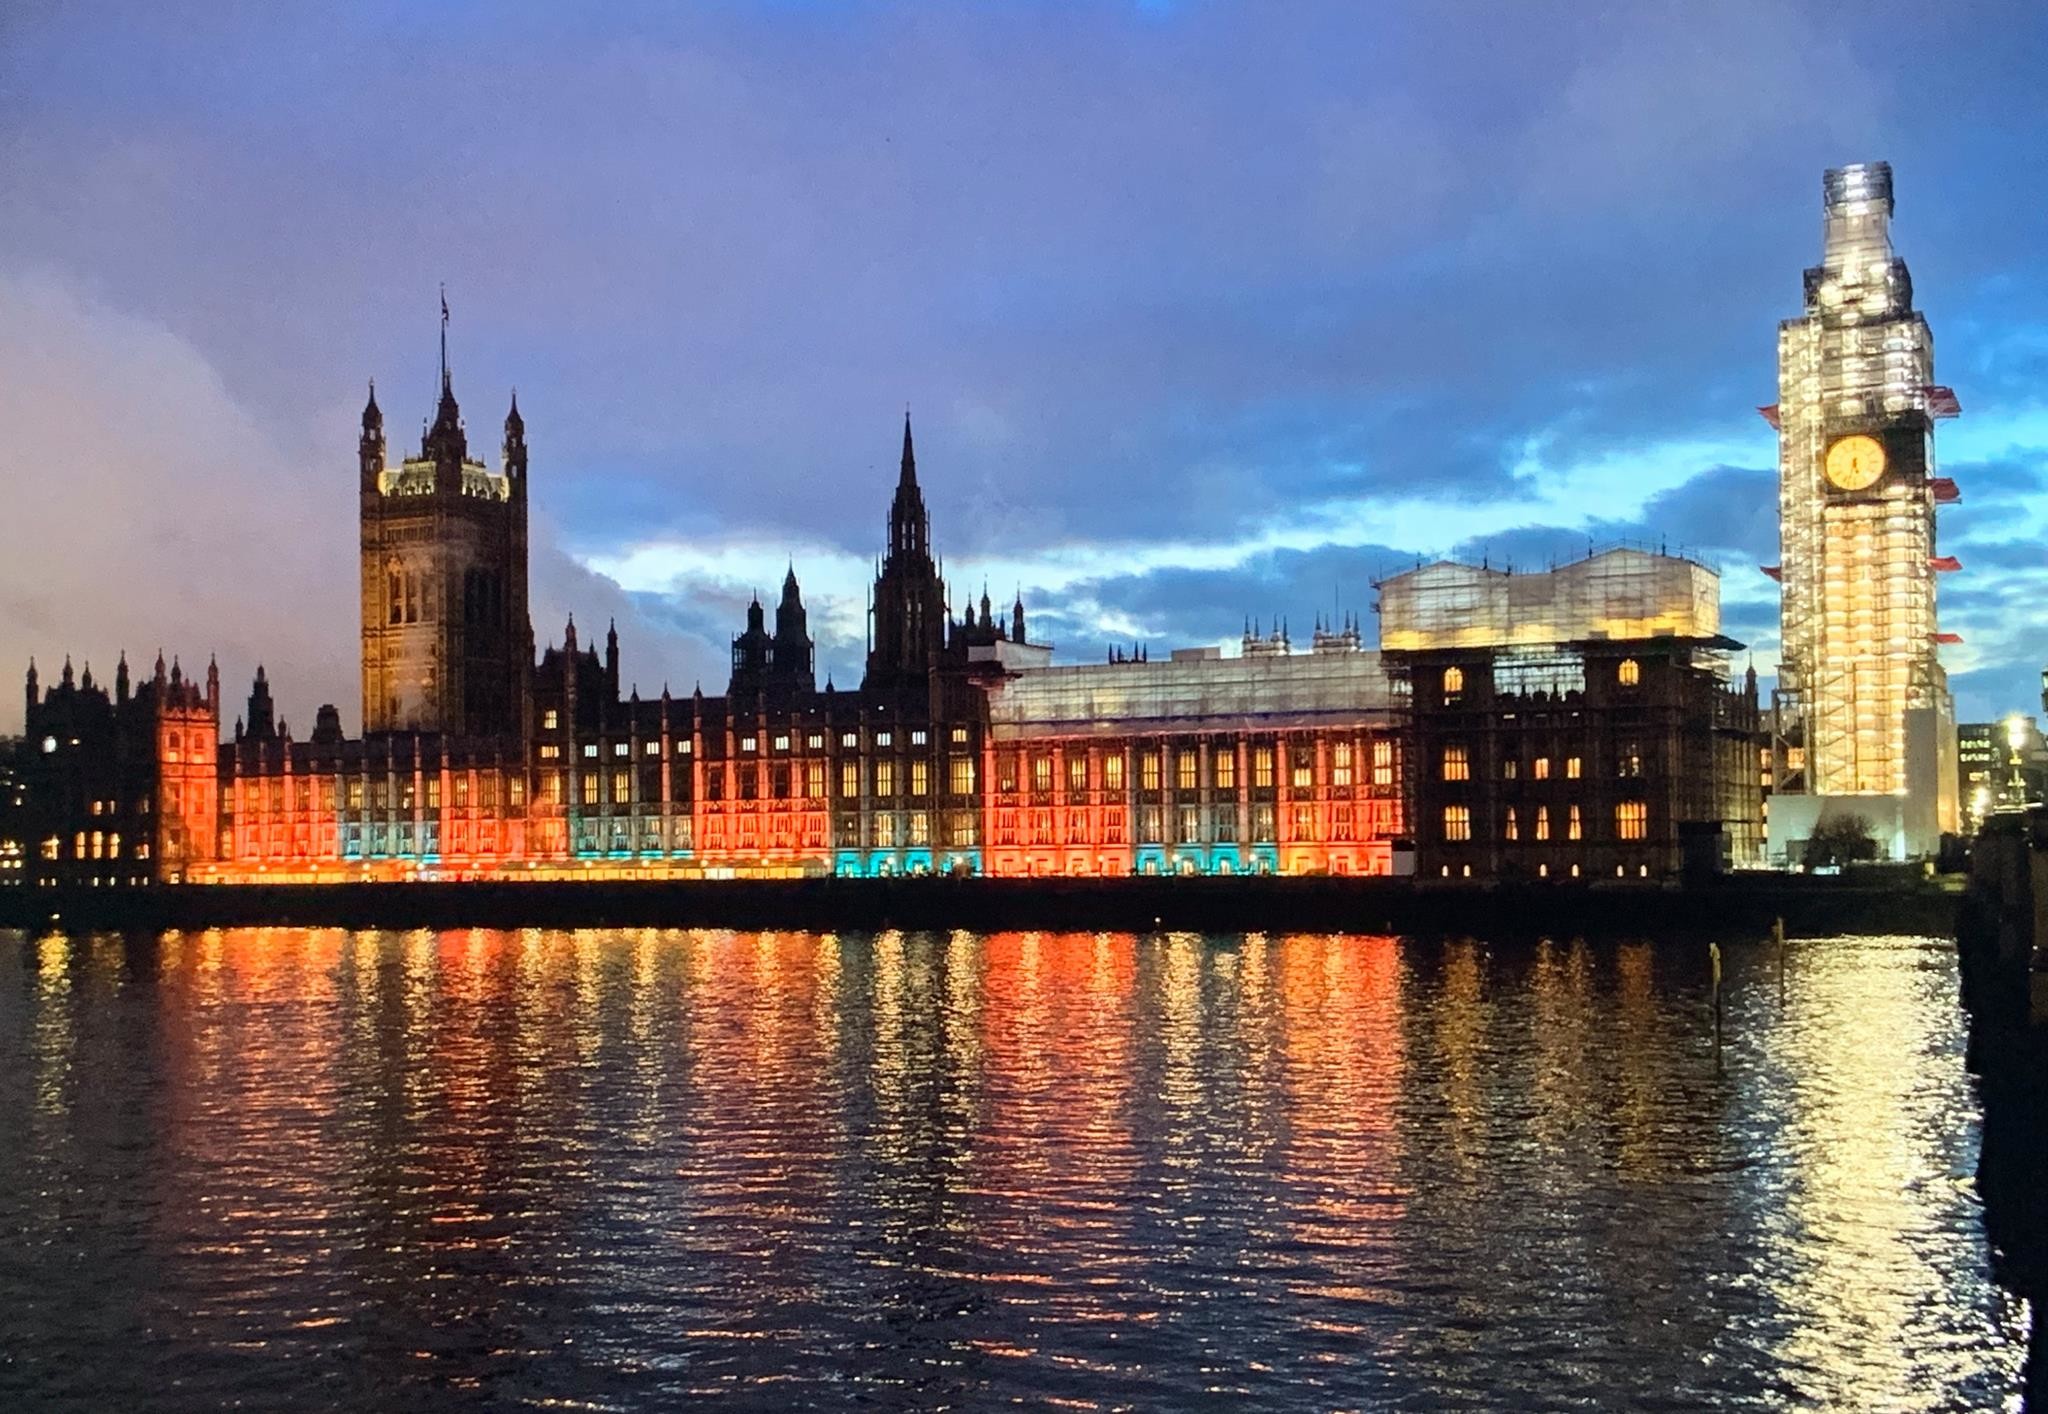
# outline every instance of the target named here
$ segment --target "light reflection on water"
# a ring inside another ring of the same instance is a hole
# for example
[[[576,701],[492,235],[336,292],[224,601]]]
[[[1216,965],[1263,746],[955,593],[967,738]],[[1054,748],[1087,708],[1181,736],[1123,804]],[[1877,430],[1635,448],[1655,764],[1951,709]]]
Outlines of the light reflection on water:
[[[1728,944],[1724,1054],[1716,1061],[1700,950],[1643,943],[1437,944],[1368,937],[456,932],[377,934],[284,930],[5,941],[0,959],[0,1405],[55,1408],[645,1407],[708,1400],[755,1407],[1161,1407],[1985,1409],[2014,1403],[2025,1313],[1993,1286],[1971,1183],[1977,1134],[1948,943],[1861,939],[1793,947],[1783,990],[1766,949]]]

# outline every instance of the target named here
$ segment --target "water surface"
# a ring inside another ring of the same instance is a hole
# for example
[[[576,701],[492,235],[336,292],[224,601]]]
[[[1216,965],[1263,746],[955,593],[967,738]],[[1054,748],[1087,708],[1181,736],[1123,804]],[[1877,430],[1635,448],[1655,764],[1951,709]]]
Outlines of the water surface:
[[[1978,1142],[1951,944],[1899,938],[1793,944],[1786,958],[1730,940],[1718,1057],[1705,956],[1696,946],[1570,942],[1497,946],[1355,937],[465,932],[394,934],[256,930],[132,939],[0,936],[0,1407],[30,1409],[822,1408],[1991,1409],[2014,1403],[2027,1314],[1993,1284],[1972,1181]]]

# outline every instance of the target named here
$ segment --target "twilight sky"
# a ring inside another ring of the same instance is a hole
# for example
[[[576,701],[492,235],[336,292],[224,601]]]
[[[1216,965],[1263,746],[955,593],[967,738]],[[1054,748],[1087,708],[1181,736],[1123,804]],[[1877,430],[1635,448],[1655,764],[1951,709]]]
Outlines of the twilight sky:
[[[1369,615],[1372,576],[1445,554],[1532,566],[1622,536],[1686,546],[1721,568],[1728,631],[1776,661],[1775,439],[1753,409],[1775,399],[1775,321],[1798,313],[1801,269],[1818,258],[1823,167],[1887,158],[1898,182],[1896,236],[1965,416],[1942,427],[1937,456],[1965,499],[1943,513],[1943,624],[1967,640],[1944,653],[1965,720],[2038,705],[2048,587],[2048,12],[2039,7],[1489,4],[542,5],[373,3],[341,7],[4,0],[0,24],[0,665],[134,659],[218,652],[234,709],[259,658],[295,726],[330,699],[357,725],[354,437],[366,380],[375,376],[394,445],[412,450],[434,394],[438,284],[448,283],[454,380],[474,446],[494,460],[509,388],[517,386],[533,455],[535,633],[618,618],[628,679],[717,692],[748,595],[771,592],[794,556],[826,671],[857,681],[868,582],[909,403],[937,545],[962,596],[1017,589],[1065,662],[1097,659],[1112,640],[1166,647],[1236,637],[1248,615],[1306,629],[1334,604]],[[20,696],[4,693],[0,729],[19,729]]]

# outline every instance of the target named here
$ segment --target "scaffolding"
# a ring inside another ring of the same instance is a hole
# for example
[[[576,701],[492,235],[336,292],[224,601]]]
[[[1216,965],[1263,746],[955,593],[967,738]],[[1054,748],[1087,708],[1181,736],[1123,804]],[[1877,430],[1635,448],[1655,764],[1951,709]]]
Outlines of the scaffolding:
[[[1805,313],[1779,327],[1779,403],[1764,411],[1780,437],[1780,561],[1782,652],[1779,701],[1803,753],[1803,774],[1788,783],[1812,795],[1905,795],[1909,786],[1909,713],[1946,707],[1946,682],[1936,654],[1935,574],[1954,566],[1936,551],[1934,505],[1955,498],[1953,483],[1934,476],[1932,422],[1958,411],[1953,392],[1932,382],[1932,336],[1914,306],[1910,276],[1891,246],[1892,182],[1887,163],[1833,169],[1825,174],[1823,262],[1805,272]],[[1865,486],[1858,476],[1828,477],[1829,451],[1849,436],[1876,442],[1884,453],[1879,477]]]
[[[1719,575],[1697,559],[1617,544],[1590,554],[1586,558],[1539,572],[1518,573],[1451,562],[1427,565],[1378,581],[1381,645],[1386,651],[1423,651],[1453,648],[1538,646],[1586,641],[1665,637],[1713,639],[1720,635]]]
[[[990,687],[991,734],[998,742],[1063,737],[1372,724],[1385,721],[1397,704],[1378,652],[1344,651],[1177,659],[1166,662],[1127,662],[1046,668],[1015,675]]]

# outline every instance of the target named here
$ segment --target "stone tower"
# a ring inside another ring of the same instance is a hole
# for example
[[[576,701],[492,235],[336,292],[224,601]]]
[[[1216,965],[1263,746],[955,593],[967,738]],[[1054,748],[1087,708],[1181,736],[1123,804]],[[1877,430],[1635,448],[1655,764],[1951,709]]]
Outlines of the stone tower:
[[[382,415],[372,390],[363,414],[360,450],[361,652],[364,731],[428,731],[476,737],[522,734],[529,705],[534,642],[528,612],[527,448],[515,394],[505,422],[501,469],[495,473],[471,458],[447,363],[447,306],[443,300],[439,402],[416,456],[387,467]]]
[[[872,641],[866,668],[865,687],[891,689],[922,684],[944,650],[948,614],[940,574],[930,547],[929,519],[917,479],[910,423],[906,413],[900,473],[889,516],[889,547],[873,588]]]
[[[1779,402],[1769,412],[1780,431],[1781,651],[1779,704],[1804,748],[1796,769],[1789,757],[1769,814],[1774,847],[1783,853],[1831,814],[1861,814],[1894,857],[1933,853],[1942,833],[1957,829],[1953,708],[1938,651],[1935,574],[1957,565],[1937,552],[1935,508],[1951,485],[1934,474],[1934,421],[1956,411],[1953,392],[1934,383],[1932,338],[1890,234],[1894,203],[1891,168],[1879,161],[1829,170],[1823,178],[1823,259],[1804,273],[1804,312],[1779,327]]]

